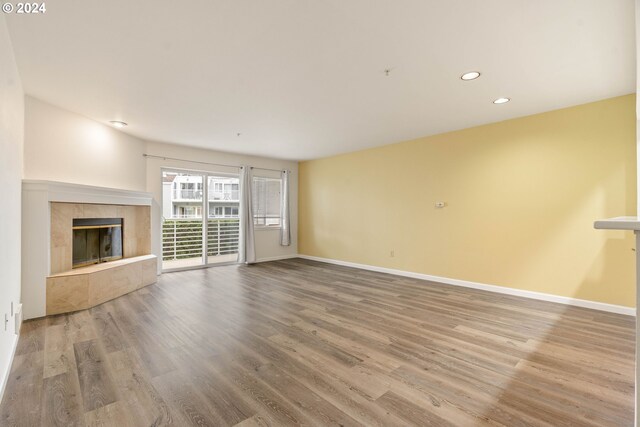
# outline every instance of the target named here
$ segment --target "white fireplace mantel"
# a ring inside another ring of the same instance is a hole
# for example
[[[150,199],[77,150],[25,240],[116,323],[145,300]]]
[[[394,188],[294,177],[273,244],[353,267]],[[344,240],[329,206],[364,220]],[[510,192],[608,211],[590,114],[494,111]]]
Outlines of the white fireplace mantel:
[[[23,193],[30,192],[42,193],[45,194],[49,202],[89,203],[102,204],[114,204],[151,206],[152,202],[152,197],[151,193],[109,188],[50,181],[34,180],[23,180]]]
[[[634,231],[636,238],[636,312],[640,304],[640,217],[634,216],[617,217],[595,221],[594,226],[597,229],[612,230],[623,230]],[[638,332],[640,329],[640,316],[636,315],[636,381],[635,394],[636,392],[635,419],[635,426],[640,426],[640,415],[639,411],[640,405],[640,394],[638,388],[640,384],[640,371],[638,368],[638,363],[640,352],[640,339],[638,339]]]
[[[51,213],[50,206],[51,202],[148,206],[152,206],[152,197],[150,193],[59,182],[35,180],[23,180],[22,187],[22,292],[23,315],[25,319],[35,318],[45,316],[46,310],[46,277],[50,274],[51,268],[50,248],[51,230]]]

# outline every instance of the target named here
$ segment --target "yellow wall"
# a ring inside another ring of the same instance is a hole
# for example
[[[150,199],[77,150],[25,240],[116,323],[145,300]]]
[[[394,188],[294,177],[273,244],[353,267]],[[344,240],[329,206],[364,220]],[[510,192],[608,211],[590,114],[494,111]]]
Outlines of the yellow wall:
[[[593,220],[622,215],[636,215],[636,139],[635,94],[574,107],[323,159],[301,162],[299,173],[299,252],[303,254],[433,275],[627,306],[635,306],[634,240],[631,232],[593,230]],[[447,202],[445,209],[434,209],[435,201]]]

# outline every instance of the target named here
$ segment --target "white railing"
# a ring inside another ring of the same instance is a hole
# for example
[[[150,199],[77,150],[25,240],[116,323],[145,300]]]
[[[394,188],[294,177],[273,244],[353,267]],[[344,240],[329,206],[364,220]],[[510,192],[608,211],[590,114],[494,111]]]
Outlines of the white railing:
[[[162,231],[163,261],[203,257],[203,223],[201,219],[196,220],[190,219],[164,219]],[[239,218],[209,218],[207,222],[207,256],[215,256],[233,254],[238,253],[239,231]]]
[[[202,190],[191,190],[181,189],[173,190],[173,195],[172,200],[202,200],[203,192]]]
[[[227,201],[239,201],[239,192],[238,190],[227,192],[220,192],[209,189],[208,196],[209,201],[214,201],[214,200],[218,201],[222,200]]]
[[[238,254],[239,238],[239,218],[212,219],[210,218],[207,225],[208,231],[208,239],[207,248],[208,256],[213,256],[234,254]]]
[[[203,191],[201,190],[174,189],[172,192],[172,200],[202,200],[203,195]],[[208,196],[209,201],[239,201],[239,191],[223,192],[218,192],[211,190],[208,192]]]

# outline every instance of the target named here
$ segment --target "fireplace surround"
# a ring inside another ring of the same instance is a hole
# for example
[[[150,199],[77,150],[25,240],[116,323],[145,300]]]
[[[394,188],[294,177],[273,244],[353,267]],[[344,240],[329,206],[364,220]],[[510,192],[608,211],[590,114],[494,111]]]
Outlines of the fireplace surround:
[[[146,206],[82,203],[51,202],[51,271],[46,280],[46,314],[58,314],[88,308],[155,282],[157,266],[155,256],[150,255],[150,208]]]
[[[84,266],[74,266],[74,242],[74,228],[86,226],[104,226],[121,221],[122,258],[127,258],[150,254],[151,250],[150,229],[150,207],[145,206],[99,204],[84,203],[50,202],[51,235],[50,252],[50,275],[77,269]],[[92,264],[101,262],[92,262]]]
[[[22,229],[22,281],[23,317],[28,319],[89,308],[155,282],[157,278],[158,268],[156,256],[151,254],[151,227],[150,212],[153,200],[151,193],[49,181],[23,180]],[[73,262],[74,220],[109,219],[122,219],[122,259],[74,268]]]

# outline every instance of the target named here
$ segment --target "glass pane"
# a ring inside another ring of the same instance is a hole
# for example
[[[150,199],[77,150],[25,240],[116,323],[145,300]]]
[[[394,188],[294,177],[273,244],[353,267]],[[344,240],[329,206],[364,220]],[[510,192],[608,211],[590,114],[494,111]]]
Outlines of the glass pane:
[[[208,179],[208,195],[209,213],[207,223],[208,240],[207,245],[207,264],[237,262],[239,238],[239,218],[238,214],[239,206],[239,177],[220,176],[210,175]]]
[[[255,177],[254,182],[252,200],[253,198],[254,225],[259,226],[263,226],[276,227],[280,226],[281,206],[281,179]]]
[[[119,259],[123,257],[122,236],[122,227],[109,227],[100,229],[100,245],[99,249],[101,262]]]
[[[100,253],[99,249],[100,245],[99,229],[95,228],[96,229],[73,229],[73,264],[74,268],[92,264],[100,263]]]
[[[203,175],[163,171],[163,223],[162,227],[163,263],[163,269],[169,269],[203,265],[203,193],[202,189]]]

